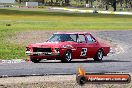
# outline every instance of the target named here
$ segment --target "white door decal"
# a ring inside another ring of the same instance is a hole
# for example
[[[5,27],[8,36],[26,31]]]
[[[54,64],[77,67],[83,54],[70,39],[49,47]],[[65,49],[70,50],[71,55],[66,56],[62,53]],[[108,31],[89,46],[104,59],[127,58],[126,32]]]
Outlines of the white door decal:
[[[79,56],[86,56],[87,52],[87,48],[82,48],[81,55]]]

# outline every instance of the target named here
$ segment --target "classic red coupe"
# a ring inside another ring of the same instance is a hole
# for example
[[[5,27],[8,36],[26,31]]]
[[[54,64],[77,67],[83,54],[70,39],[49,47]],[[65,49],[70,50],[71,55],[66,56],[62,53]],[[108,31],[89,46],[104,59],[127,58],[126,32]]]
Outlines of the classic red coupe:
[[[91,33],[83,32],[79,33],[81,32],[65,33],[67,32],[56,32],[58,33],[54,33],[51,38],[49,38],[46,42],[42,43],[31,44],[26,47],[26,53],[30,58],[31,61],[35,63],[37,63],[41,61],[42,59],[46,59],[50,60],[57,59],[61,60],[61,62],[69,62],[73,59],[82,59],[93,58],[95,62],[96,61],[102,61],[103,56],[107,56],[110,50],[110,46],[109,45],[104,43],[105,42],[98,41],[98,39],[94,37],[93,37]]]

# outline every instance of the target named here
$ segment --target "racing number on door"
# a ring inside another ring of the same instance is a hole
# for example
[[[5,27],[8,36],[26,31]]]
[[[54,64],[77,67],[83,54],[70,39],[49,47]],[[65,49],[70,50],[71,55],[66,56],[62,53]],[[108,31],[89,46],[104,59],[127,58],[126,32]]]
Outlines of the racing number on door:
[[[87,48],[82,48],[81,53],[80,57],[81,56],[86,56],[87,52]]]

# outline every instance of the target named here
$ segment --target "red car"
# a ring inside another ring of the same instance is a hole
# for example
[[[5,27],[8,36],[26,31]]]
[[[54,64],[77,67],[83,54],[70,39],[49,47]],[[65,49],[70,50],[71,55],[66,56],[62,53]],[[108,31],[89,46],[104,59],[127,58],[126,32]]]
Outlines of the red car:
[[[26,53],[30,58],[31,61],[35,63],[37,63],[43,59],[53,60],[54,59],[58,59],[62,61],[63,62],[69,62],[73,59],[83,59],[92,58],[96,61],[102,61],[103,56],[107,56],[110,50],[110,46],[104,43],[105,42],[100,42],[94,37],[89,33],[84,32],[78,33],[69,33],[57,32],[59,33],[54,33],[51,38],[49,38],[46,42],[42,43],[31,44],[26,47]]]

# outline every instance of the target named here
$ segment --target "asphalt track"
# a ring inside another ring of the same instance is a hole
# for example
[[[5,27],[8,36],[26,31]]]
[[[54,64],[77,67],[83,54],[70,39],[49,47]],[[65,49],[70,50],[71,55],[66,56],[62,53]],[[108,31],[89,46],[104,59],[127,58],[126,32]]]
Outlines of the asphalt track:
[[[95,62],[91,59],[89,60],[77,61],[73,61],[70,63],[50,62],[33,63],[32,62],[26,63],[25,62],[21,63],[13,63],[15,64],[9,63],[1,63],[0,66],[0,76],[11,76],[28,75],[37,75],[54,74],[75,74],[78,67],[81,66],[88,72],[123,72],[132,72],[132,32],[131,30],[128,30],[124,31],[99,31],[96,33],[94,34],[97,36],[111,41],[116,43],[122,47],[124,51],[118,54],[111,55],[103,58],[103,62],[99,63],[100,62]]]
[[[75,9],[71,8],[62,8],[54,7],[49,9],[50,10],[63,11],[73,12],[86,13],[94,13],[107,14],[112,14],[125,15],[132,15],[132,12],[120,12],[106,11],[99,11],[95,9],[96,10],[85,10],[77,9],[73,8]]]

